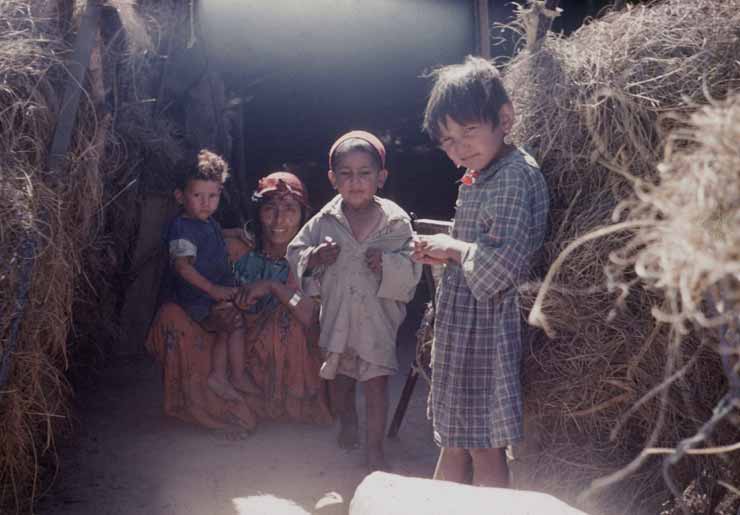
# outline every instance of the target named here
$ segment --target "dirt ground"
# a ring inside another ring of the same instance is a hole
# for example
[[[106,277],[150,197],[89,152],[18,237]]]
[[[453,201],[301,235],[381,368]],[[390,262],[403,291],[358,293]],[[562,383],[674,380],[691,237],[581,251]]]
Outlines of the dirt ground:
[[[266,495],[288,500],[313,513],[345,513],[356,487],[365,476],[363,449],[344,452],[336,446],[337,425],[331,428],[269,422],[260,424],[255,434],[242,441],[230,441],[205,429],[165,417],[161,411],[161,381],[159,368],[148,355],[118,360],[108,366],[94,387],[77,392],[77,418],[74,436],[60,445],[61,468],[55,483],[37,506],[36,513],[60,515],[220,515],[247,514],[251,510],[242,508],[257,496]],[[397,439],[387,439],[386,454],[395,473],[430,478],[438,451],[432,440],[431,427],[424,414],[428,387],[424,379],[419,379]],[[390,382],[389,422],[397,403],[414,353],[414,334],[419,319],[412,314],[402,328],[399,337],[400,372]],[[335,500],[329,506],[316,510],[316,504],[328,495]],[[361,422],[364,426],[364,401],[360,388],[358,403]]]

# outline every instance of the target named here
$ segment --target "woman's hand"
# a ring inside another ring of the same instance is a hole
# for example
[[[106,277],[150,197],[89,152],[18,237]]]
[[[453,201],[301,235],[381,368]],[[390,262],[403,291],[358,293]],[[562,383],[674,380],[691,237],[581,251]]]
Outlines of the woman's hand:
[[[220,286],[215,284],[210,287],[208,291],[208,295],[214,300],[219,302],[232,300],[238,291],[237,288]]]
[[[311,269],[324,265],[330,265],[335,262],[341,249],[337,243],[327,236],[322,244],[315,247],[311,252],[308,263],[308,268]]]
[[[370,248],[365,252],[366,263],[369,269],[376,274],[381,275],[382,273],[382,250],[378,248]]]
[[[242,286],[238,291],[235,300],[236,306],[240,309],[245,310],[253,306],[260,299],[272,293],[273,285],[273,281],[265,280],[261,280],[250,284]]]

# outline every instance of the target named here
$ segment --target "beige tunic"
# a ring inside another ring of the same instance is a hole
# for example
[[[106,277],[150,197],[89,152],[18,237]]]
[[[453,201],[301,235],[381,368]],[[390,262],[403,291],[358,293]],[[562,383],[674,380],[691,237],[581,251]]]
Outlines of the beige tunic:
[[[354,237],[348,221],[341,208],[341,196],[337,196],[319,211],[300,231],[288,247],[287,258],[296,277],[301,277],[305,293],[311,295],[321,294],[320,323],[321,327],[320,346],[327,352],[354,354],[368,363],[397,370],[396,343],[397,331],[406,314],[406,303],[411,300],[421,275],[421,266],[411,261],[412,229],[409,215],[391,200],[374,197],[384,213],[380,226],[364,242],[358,242]],[[305,277],[310,251],[323,242],[328,235],[341,247],[337,261],[332,265],[318,268]],[[371,248],[382,248],[382,276],[375,275],[366,265],[365,252]]]

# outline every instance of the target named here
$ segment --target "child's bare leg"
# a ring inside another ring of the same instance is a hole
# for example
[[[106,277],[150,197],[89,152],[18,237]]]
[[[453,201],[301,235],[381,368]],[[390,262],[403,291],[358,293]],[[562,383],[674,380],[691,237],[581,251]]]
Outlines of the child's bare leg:
[[[330,388],[330,394],[333,408],[340,421],[340,430],[337,441],[340,447],[344,449],[351,449],[357,446],[359,442],[358,427],[358,418],[356,408],[356,381],[350,377],[338,374],[335,379],[329,382]]]
[[[225,381],[228,361],[226,346],[226,341],[227,335],[224,333],[217,333],[214,346],[212,352],[212,364],[211,375],[219,378]]]
[[[366,400],[367,424],[367,465],[372,470],[387,470],[388,466],[385,460],[383,445],[386,425],[388,400],[387,396],[388,384],[388,376],[378,376],[367,381],[363,384]]]
[[[232,332],[228,337],[228,359],[231,378],[231,383],[233,387],[242,392],[249,394],[256,394],[260,393],[260,389],[256,386],[249,375],[245,371],[245,336],[243,328],[238,328]]]
[[[509,471],[506,458],[505,448],[482,448],[469,450],[472,459],[473,469],[473,484],[477,486],[481,486],[509,488]]]
[[[435,469],[433,478],[439,480],[451,481],[463,484],[471,484],[472,466],[471,456],[466,449],[458,448],[441,448],[439,458]]]
[[[228,361],[227,348],[227,341],[228,337],[227,333],[219,332],[216,336],[216,340],[212,352],[212,367],[207,382],[209,388],[220,397],[227,400],[240,400],[241,396],[239,394],[228,381],[226,375]]]

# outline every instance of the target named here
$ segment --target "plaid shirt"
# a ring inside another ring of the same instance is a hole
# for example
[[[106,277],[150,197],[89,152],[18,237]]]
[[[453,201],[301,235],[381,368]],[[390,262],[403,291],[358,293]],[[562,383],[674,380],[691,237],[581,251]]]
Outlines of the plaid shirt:
[[[452,233],[452,237],[472,244],[459,265],[453,264],[447,266],[437,294],[437,306],[432,353],[432,381],[429,404],[436,442],[443,447],[474,448],[495,448],[509,445],[523,438],[522,395],[520,380],[521,346],[521,318],[516,287],[529,279],[531,259],[544,242],[549,204],[547,185],[534,159],[522,150],[514,150],[482,171],[473,185],[460,185]]]

